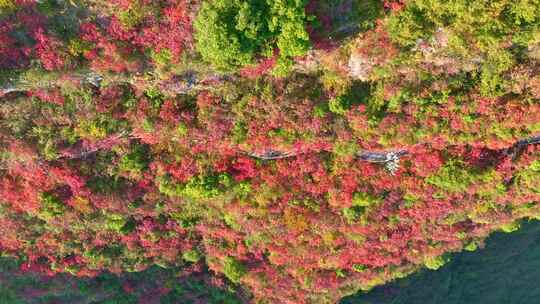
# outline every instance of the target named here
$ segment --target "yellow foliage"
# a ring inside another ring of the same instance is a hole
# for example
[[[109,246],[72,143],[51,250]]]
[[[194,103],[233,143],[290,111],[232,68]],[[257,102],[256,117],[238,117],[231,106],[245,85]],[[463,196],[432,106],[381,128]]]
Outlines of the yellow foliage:
[[[0,13],[7,12],[8,12],[15,9],[16,7],[16,6],[13,1],[14,0],[0,0]]]
[[[73,199],[73,205],[72,207],[77,211],[84,214],[87,214],[92,212],[92,208],[90,203],[89,200],[83,197],[78,196]]]
[[[300,231],[304,231],[308,229],[309,225],[309,224],[305,218],[302,214],[298,214],[296,210],[290,209],[286,209],[284,217],[285,223],[288,228],[292,230]]]

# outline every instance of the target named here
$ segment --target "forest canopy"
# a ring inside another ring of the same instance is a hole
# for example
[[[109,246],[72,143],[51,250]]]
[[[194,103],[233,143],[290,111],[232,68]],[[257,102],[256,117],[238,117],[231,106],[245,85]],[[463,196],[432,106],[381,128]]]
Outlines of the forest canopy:
[[[162,268],[182,287],[187,276],[204,277],[204,284],[231,292],[245,303],[334,303],[344,296],[368,290],[424,268],[437,270],[451,259],[452,253],[480,248],[493,231],[515,232],[523,219],[540,219],[540,1],[346,0],[325,1],[275,0],[91,0],[2,0],[0,8],[0,254],[15,260],[21,271],[46,275],[69,274],[84,278]]]

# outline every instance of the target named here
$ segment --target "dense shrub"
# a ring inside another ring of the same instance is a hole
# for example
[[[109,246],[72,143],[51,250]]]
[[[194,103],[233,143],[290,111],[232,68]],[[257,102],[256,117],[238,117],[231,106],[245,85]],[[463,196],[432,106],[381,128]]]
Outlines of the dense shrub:
[[[103,272],[139,272],[154,265],[179,271],[179,275],[212,273],[218,286],[231,282],[249,290],[247,297],[265,303],[318,303],[335,301],[346,294],[373,287],[423,268],[441,268],[452,252],[477,249],[491,232],[518,230],[520,218],[540,218],[540,138],[540,39],[537,1],[453,1],[423,0],[367,2],[345,0],[310,2],[258,0],[168,1],[127,0],[78,2],[52,1],[1,1],[0,49],[0,252],[21,259],[24,269],[50,274],[66,272],[81,276],[96,276]],[[313,38],[330,40],[327,48],[311,49],[307,28]]]

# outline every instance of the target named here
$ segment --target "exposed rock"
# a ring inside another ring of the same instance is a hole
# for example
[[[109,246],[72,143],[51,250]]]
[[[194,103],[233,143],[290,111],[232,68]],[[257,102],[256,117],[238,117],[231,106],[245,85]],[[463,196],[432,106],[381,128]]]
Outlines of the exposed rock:
[[[534,43],[528,46],[527,51],[527,56],[532,59],[539,61],[540,61],[540,42],[536,42],[538,43]]]
[[[449,29],[439,27],[429,40],[418,39],[413,51],[420,52],[422,56],[420,64],[428,68],[435,73],[443,73],[456,74],[462,71],[471,71],[477,69],[479,65],[483,62],[483,58],[479,55],[468,58],[464,58],[448,52],[448,46],[449,38],[451,34]]]
[[[372,70],[374,66],[370,59],[360,54],[353,52],[350,57],[348,63],[349,71],[349,75],[354,78],[356,78],[363,81],[367,81]]]

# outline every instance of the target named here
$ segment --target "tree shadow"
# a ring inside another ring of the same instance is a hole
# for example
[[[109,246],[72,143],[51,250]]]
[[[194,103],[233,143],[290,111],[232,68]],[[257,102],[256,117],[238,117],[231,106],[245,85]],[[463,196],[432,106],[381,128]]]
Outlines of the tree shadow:
[[[376,24],[376,20],[384,14],[384,8],[382,2],[377,0],[333,0],[319,1],[311,0],[306,7],[306,11],[308,14],[316,17],[314,21],[308,26],[310,37],[316,49],[332,49],[338,46],[343,40],[360,32],[363,32],[373,28]]]

